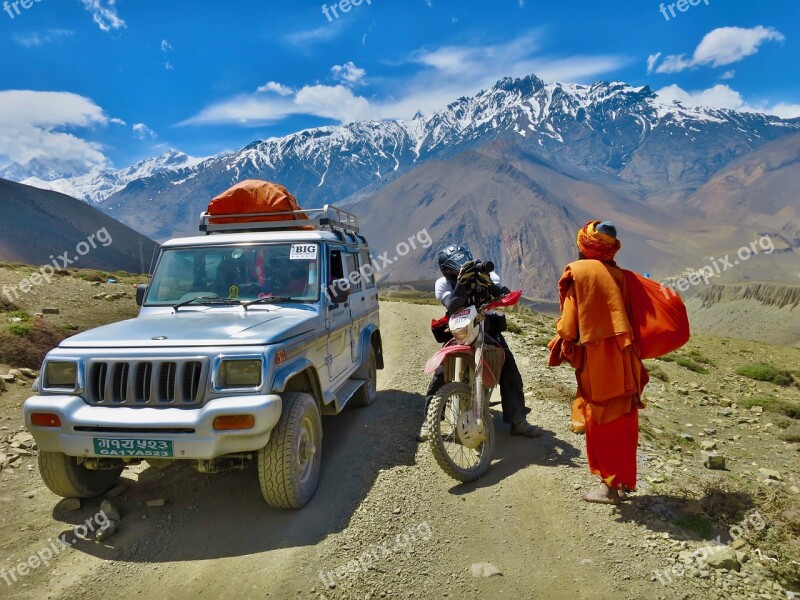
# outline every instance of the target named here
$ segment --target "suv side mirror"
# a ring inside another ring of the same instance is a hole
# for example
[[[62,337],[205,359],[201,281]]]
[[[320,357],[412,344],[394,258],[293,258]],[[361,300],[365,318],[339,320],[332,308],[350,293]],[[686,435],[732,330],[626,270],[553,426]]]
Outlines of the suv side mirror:
[[[149,287],[148,284],[138,284],[136,291],[136,302],[137,306],[141,307],[142,306]]]
[[[337,279],[327,287],[327,295],[330,301],[335,305],[347,302],[351,293],[351,287],[349,281],[343,278],[344,279]]]

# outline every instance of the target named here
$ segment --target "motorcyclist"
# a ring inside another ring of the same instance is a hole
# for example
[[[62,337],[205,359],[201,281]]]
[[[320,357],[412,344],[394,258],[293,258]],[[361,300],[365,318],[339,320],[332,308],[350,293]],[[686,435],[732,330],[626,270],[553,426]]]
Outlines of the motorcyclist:
[[[509,289],[500,285],[500,277],[494,272],[486,268],[486,264],[475,261],[469,250],[461,245],[450,245],[438,253],[438,264],[443,276],[435,282],[435,296],[446,308],[448,316],[466,306],[482,304],[490,300],[510,293]],[[526,415],[529,410],[525,406],[522,378],[512,353],[500,331],[494,331],[487,320],[487,332],[505,352],[505,358],[499,380],[503,419],[504,423],[511,423],[511,434],[535,437],[541,435],[541,430],[527,422]],[[426,414],[430,403],[435,394],[445,383],[443,370],[441,366],[435,373],[427,392],[425,408]],[[430,437],[426,421],[424,421],[417,440],[425,441]]]

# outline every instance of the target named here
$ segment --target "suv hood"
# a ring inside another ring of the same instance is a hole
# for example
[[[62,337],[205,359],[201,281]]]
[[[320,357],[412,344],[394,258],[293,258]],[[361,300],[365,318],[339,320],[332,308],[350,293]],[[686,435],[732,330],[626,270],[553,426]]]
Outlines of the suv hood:
[[[60,344],[60,348],[142,348],[262,345],[272,344],[301,335],[314,329],[318,313],[314,308],[308,307],[287,308],[277,307],[251,309],[214,307],[200,310],[190,310],[184,309],[174,312],[151,314],[97,328],[66,339]]]

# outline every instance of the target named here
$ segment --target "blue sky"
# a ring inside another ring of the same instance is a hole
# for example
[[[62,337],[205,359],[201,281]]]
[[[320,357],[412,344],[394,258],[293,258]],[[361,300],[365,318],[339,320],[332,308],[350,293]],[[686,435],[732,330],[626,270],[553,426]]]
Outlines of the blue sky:
[[[199,157],[242,147],[252,141],[325,124],[369,118],[410,118],[418,108],[429,113],[461,95],[471,95],[502,77],[535,73],[547,81],[592,82],[598,80],[621,80],[659,90],[665,99],[774,113],[786,117],[800,116],[800,4],[795,0],[752,1],[696,0],[662,4],[649,0],[568,0],[366,0],[344,12],[335,4],[312,0],[21,0],[3,5],[0,1],[0,167],[9,162],[72,160],[87,169],[98,165],[121,167],[173,147]]]

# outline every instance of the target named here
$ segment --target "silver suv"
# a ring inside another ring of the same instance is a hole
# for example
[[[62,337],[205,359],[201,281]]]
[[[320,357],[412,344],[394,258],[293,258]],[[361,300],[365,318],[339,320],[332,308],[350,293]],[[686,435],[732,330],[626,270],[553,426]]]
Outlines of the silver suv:
[[[142,308],[136,319],[111,324],[68,338],[48,354],[34,388],[36,394],[24,403],[25,422],[39,446],[39,466],[44,482],[55,494],[66,497],[93,497],[112,487],[125,467],[145,461],[159,468],[177,460],[191,460],[204,473],[243,467],[249,460],[257,460],[260,485],[266,502],[278,508],[301,508],[313,497],[319,476],[323,435],[321,415],[339,414],[347,404],[368,405],[376,399],[376,369],[383,368],[378,299],[369,249],[355,216],[331,205],[320,209],[282,213],[265,222],[240,222],[246,217],[220,219],[202,214],[202,236],[170,240],[163,245],[151,281],[137,290],[137,302]]]

